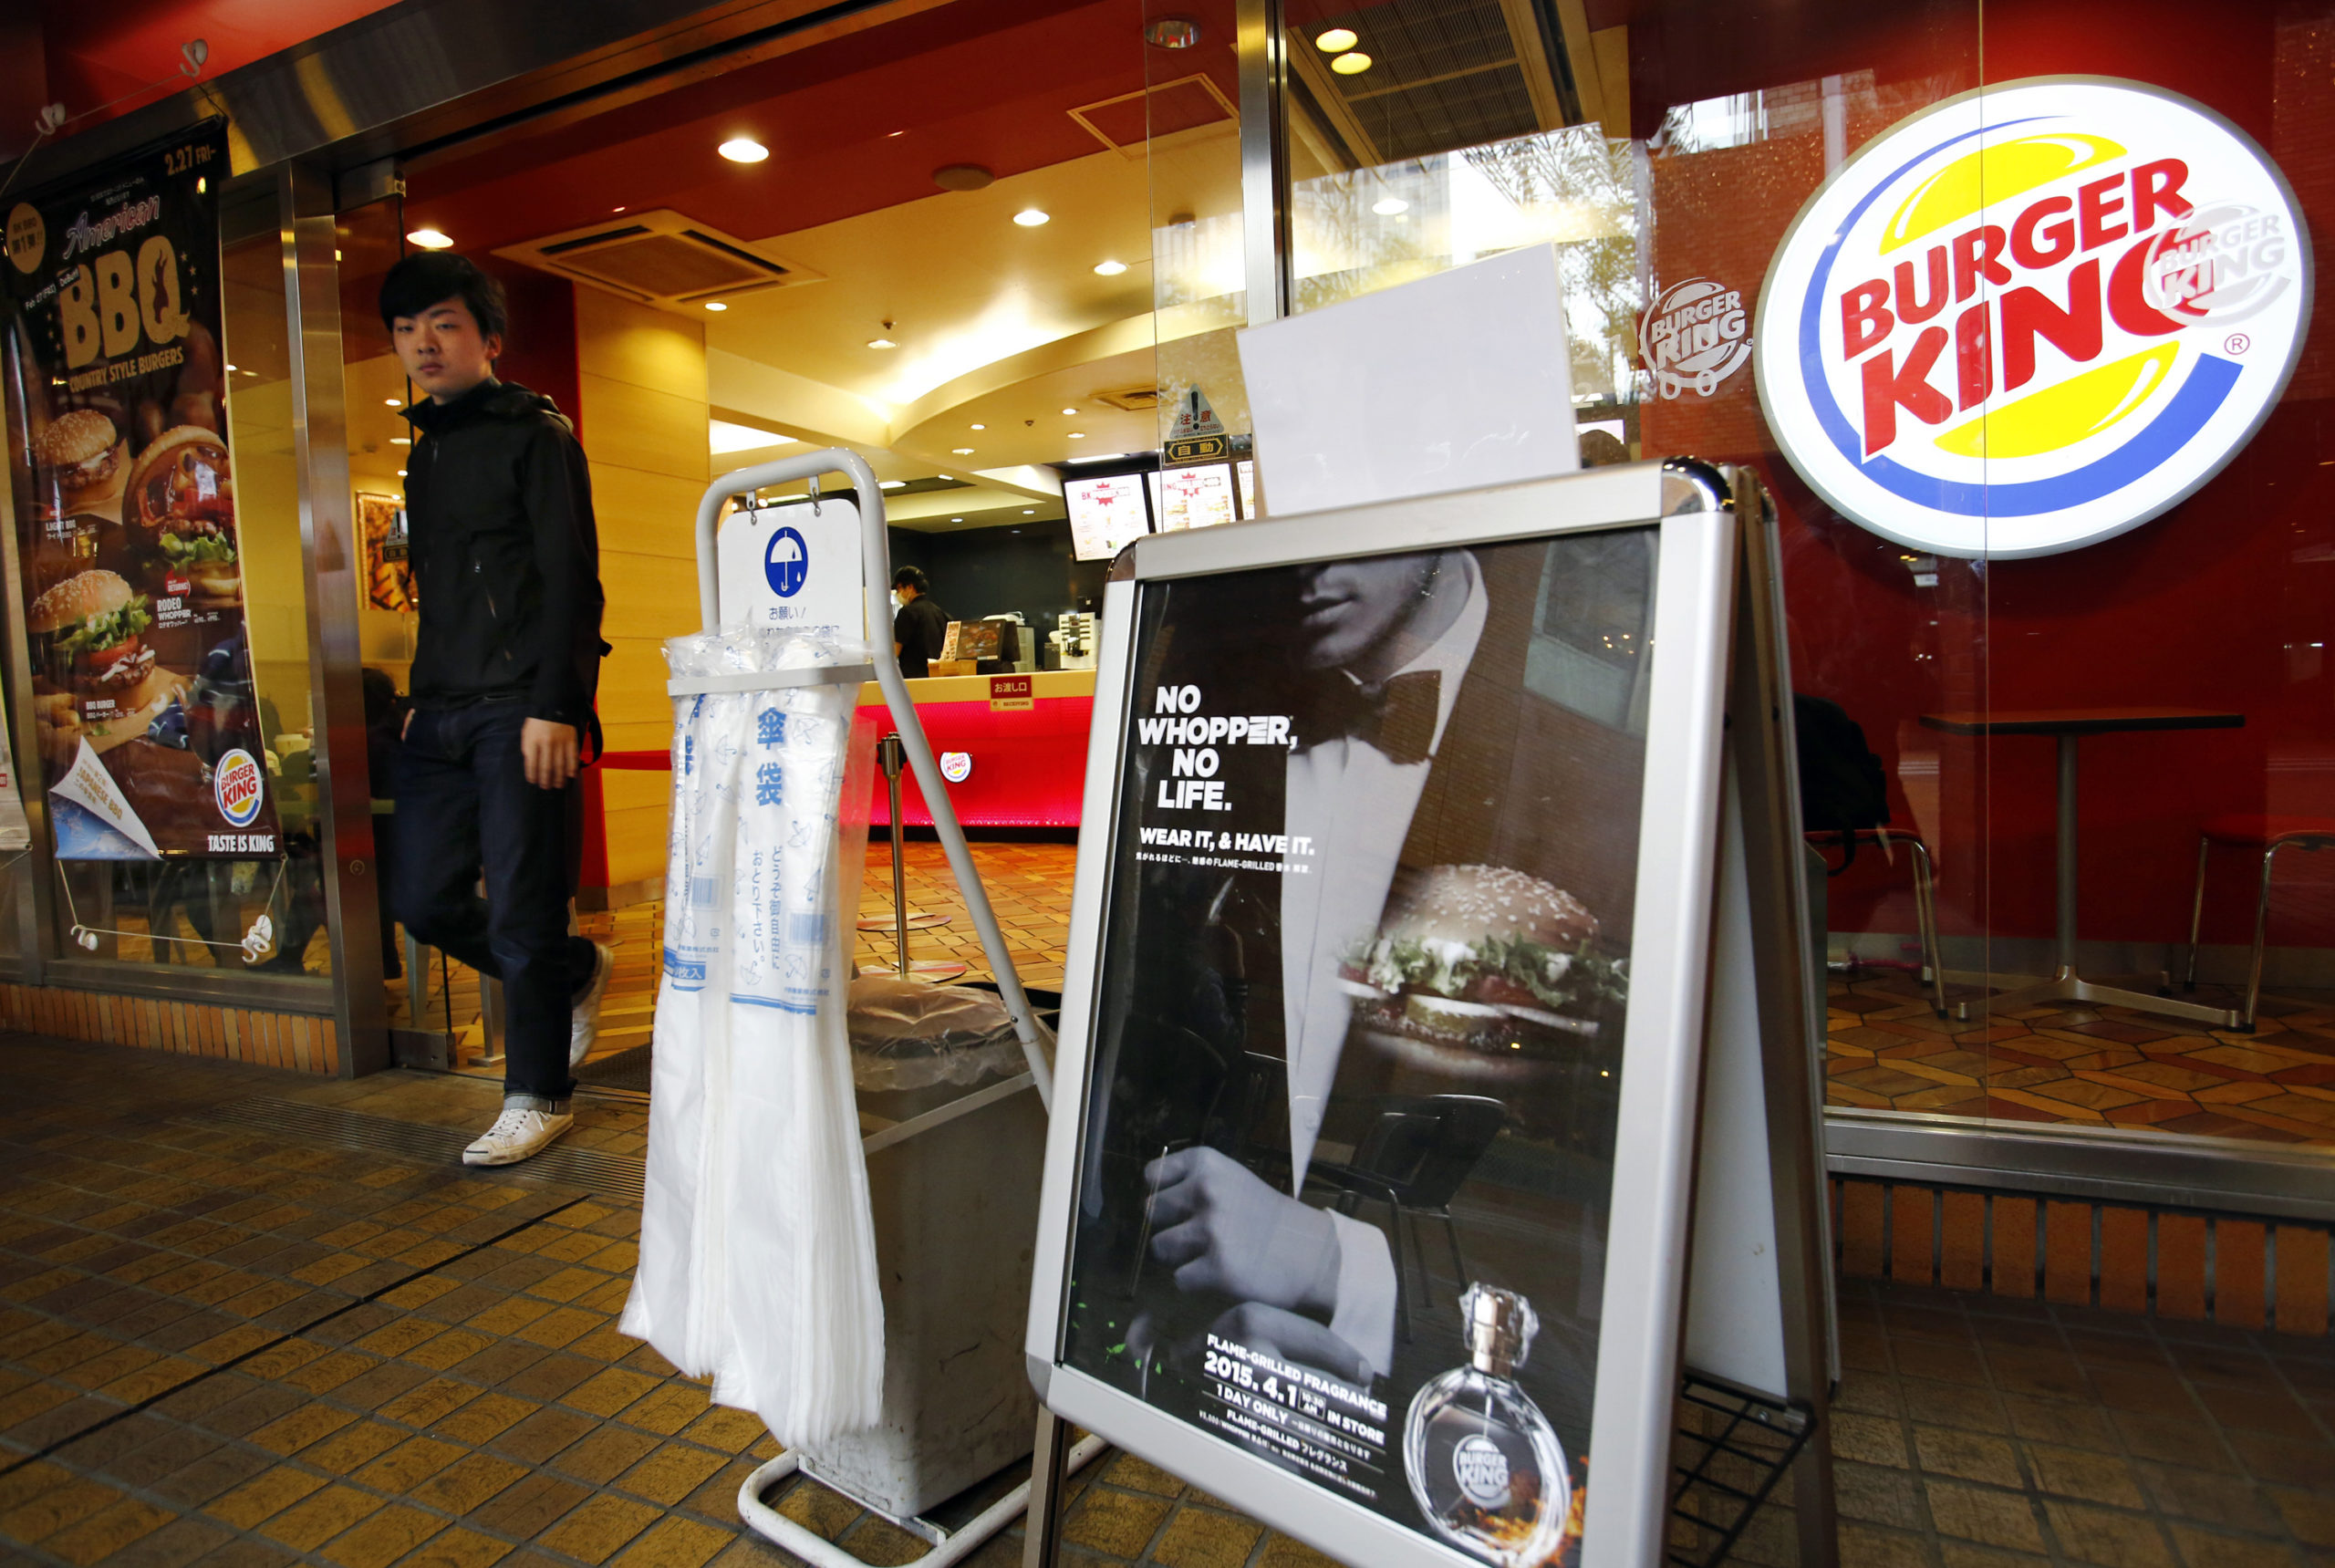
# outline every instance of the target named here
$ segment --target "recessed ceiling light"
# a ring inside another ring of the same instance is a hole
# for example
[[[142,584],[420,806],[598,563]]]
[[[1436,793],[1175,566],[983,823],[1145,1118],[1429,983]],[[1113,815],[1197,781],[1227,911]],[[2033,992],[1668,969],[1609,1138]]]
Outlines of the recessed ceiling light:
[[[397,477],[407,477],[408,470],[401,468],[396,471]]]
[[[906,134],[906,130],[900,130],[887,134],[887,139],[896,138]]]
[[[704,308],[710,312],[725,312],[729,307],[726,302],[717,301],[705,302]]]
[[[879,481],[879,488],[885,490],[892,490],[905,487],[907,482],[897,480]]]
[[[1368,70],[1374,63],[1373,58],[1366,54],[1359,52],[1350,52],[1337,56],[1330,64],[1334,72],[1344,75],[1355,75]]]
[[[1022,515],[1035,515],[1035,509],[1023,509]]]
[[[1327,30],[1318,36],[1314,41],[1316,47],[1325,53],[1339,54],[1351,49],[1358,43],[1358,35],[1351,29],[1341,27]]]
[[[972,455],[976,450],[971,448],[958,448],[952,450],[952,455]]]
[[[1050,221],[1050,214],[1037,208],[1027,208],[1014,214],[1012,222],[1019,226],[1034,227],[1043,225]]]
[[[229,372],[234,372],[237,370],[238,367],[232,363],[224,364],[224,369]]]
[[[408,233],[406,239],[418,247],[427,250],[438,250],[451,248],[455,242],[442,232],[433,228],[421,228]]]
[[[628,209],[623,205],[618,205],[610,209],[612,214],[622,213]]]
[[[394,397],[385,399],[386,405],[392,408],[400,408],[404,406],[402,400]]]
[[[867,346],[872,349],[886,350],[894,348],[898,346],[892,339],[878,337],[867,341]]]
[[[976,422],[970,425],[970,429],[976,431],[985,431],[986,427],[984,423]]]
[[[1392,216],[1406,212],[1408,205],[1407,202],[1400,198],[1389,195],[1374,203],[1372,211],[1378,215]]]
[[[1069,431],[1066,439],[1075,440],[1085,439],[1085,432],[1078,431]]]
[[[398,438],[390,438],[390,444],[406,445],[411,445],[410,438],[396,437]]]
[[[1128,270],[1126,264],[1114,259],[1107,259],[1095,265],[1093,270],[1097,275],[1111,276],[1119,275]]]
[[[951,523],[961,523],[966,520],[961,516],[957,516],[950,519]]]
[[[717,150],[721,157],[734,162],[749,164],[763,161],[769,157],[768,148],[753,140],[741,137],[730,140],[721,144]]]

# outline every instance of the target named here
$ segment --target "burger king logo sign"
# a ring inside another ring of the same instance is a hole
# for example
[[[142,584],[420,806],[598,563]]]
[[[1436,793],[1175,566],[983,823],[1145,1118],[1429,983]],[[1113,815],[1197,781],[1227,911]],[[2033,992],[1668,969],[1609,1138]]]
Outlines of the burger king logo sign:
[[[250,753],[239,747],[223,753],[213,770],[214,800],[223,816],[234,827],[251,826],[261,811],[264,792],[262,770]]]
[[[2242,446],[2272,408],[2295,365],[2310,307],[2311,269],[2307,232],[2281,174],[2241,131],[2188,99],[2136,84],[2092,78],[2030,78],[1952,99],[1893,128],[1863,150],[1804,205],[1773,261],[1760,300],[1754,360],[1763,407],[1788,460],[1839,511],[1892,540],[1946,555],[2010,558],[2072,549],[2139,525],[2195,492]]]

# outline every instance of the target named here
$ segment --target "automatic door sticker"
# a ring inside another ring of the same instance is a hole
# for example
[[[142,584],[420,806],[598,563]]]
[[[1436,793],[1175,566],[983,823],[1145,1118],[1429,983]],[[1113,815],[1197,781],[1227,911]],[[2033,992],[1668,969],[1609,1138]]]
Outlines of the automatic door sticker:
[[[1740,292],[1707,278],[1696,278],[1666,288],[1645,316],[1640,328],[1640,346],[1644,365],[1654,377],[1658,396],[1672,400],[1690,390],[1699,397],[1714,396],[1722,382],[1740,370],[1751,358],[1749,312]]]
[[[2064,551],[2119,534],[2158,515],[2202,486],[2252,436],[2287,386],[2310,313],[2309,237],[2279,170],[2236,128],[2191,101],[2137,83],[2040,78],[1963,95],[1904,121],[1873,140],[1807,202],[1775,257],[1760,300],[1754,356],[1763,408],[1786,457],[1836,509],[1889,539],[1939,554],[2018,557]]]

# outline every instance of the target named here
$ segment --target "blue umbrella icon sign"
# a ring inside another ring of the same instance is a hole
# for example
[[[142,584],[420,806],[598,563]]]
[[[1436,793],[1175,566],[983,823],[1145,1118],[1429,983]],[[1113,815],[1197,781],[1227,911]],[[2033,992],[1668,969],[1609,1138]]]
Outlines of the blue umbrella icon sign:
[[[802,588],[807,577],[808,550],[803,535],[794,528],[788,526],[777,529],[771,537],[765,551],[765,576],[773,590],[783,598],[791,598]]]

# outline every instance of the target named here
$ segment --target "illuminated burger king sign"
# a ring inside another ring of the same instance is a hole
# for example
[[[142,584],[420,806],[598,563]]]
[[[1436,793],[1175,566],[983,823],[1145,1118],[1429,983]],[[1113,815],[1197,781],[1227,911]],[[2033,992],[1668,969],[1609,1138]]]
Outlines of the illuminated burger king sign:
[[[2138,526],[2194,492],[2241,447],[2274,405],[2295,363],[2309,315],[2311,277],[2308,236],[2284,180],[2259,150],[2227,122],[2184,99],[2140,85],[2096,79],[2034,78],[1962,96],[1897,125],[1862,150],[1803,208],[1773,261],[1759,304],[1755,363],[1764,410],[1790,462],[1841,513],[1900,543],[1948,555],[2014,557],[2063,551]]]

